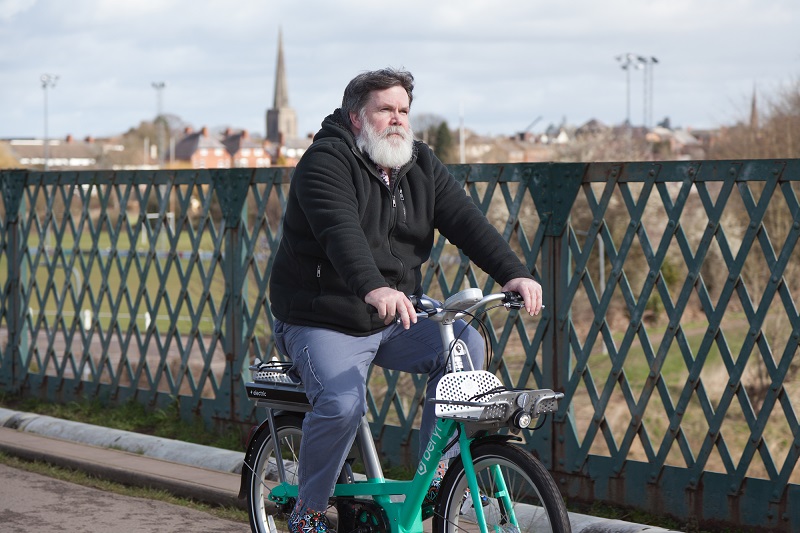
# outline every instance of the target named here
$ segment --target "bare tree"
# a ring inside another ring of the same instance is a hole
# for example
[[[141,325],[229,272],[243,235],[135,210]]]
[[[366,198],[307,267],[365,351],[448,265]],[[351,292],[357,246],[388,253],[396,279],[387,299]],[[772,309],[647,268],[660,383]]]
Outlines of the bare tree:
[[[639,161],[652,159],[651,150],[643,135],[632,135],[628,129],[619,131],[609,129],[595,134],[584,135],[567,144],[558,147],[554,160],[562,162]]]
[[[12,155],[10,150],[6,143],[0,142],[0,168],[18,168],[21,166],[18,160]]]
[[[795,158],[800,156],[800,80],[791,83],[780,89],[776,95],[768,98],[764,108],[765,114],[761,117],[758,109],[750,109],[750,119],[742,119],[734,125],[722,128],[719,137],[710,147],[709,156],[715,159]],[[757,107],[754,94],[753,108]]]

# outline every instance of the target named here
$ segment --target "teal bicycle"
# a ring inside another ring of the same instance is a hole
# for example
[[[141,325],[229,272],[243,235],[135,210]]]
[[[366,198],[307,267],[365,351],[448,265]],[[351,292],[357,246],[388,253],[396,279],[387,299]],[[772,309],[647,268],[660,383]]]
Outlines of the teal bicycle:
[[[385,479],[366,416],[362,419],[350,457],[345,464],[329,503],[328,518],[339,533],[407,533],[464,531],[486,533],[571,532],[568,515],[557,485],[543,464],[526,450],[513,443],[521,429],[528,428],[534,419],[555,411],[563,394],[550,390],[506,389],[495,375],[487,371],[470,369],[465,344],[454,335],[452,323],[492,304],[518,310],[523,304],[517,293],[484,294],[478,289],[467,289],[452,296],[442,304],[426,298],[415,301],[418,317],[438,321],[450,371],[440,379],[436,392],[436,426],[411,480],[398,481]],[[286,522],[298,496],[297,465],[304,413],[311,410],[302,386],[287,375],[290,364],[276,361],[255,363],[251,368],[254,380],[246,384],[249,397],[267,410],[267,419],[251,432],[242,471],[240,497],[246,497],[251,529],[256,533],[287,531]],[[451,463],[439,487],[435,503],[423,505],[441,457],[457,441],[461,453]],[[351,466],[357,456],[363,463],[364,476],[355,475]]]

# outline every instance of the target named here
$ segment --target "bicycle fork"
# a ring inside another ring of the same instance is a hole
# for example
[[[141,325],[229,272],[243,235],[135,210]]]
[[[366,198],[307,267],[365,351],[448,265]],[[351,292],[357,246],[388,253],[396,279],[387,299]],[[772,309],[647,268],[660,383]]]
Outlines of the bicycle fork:
[[[467,437],[463,430],[459,436],[460,452],[474,511],[476,516],[476,521],[482,533],[489,533],[486,523],[486,519],[473,461],[473,457],[470,447],[472,440]],[[485,496],[497,498],[503,519],[519,530],[514,510],[501,469],[499,465],[491,465],[490,470],[493,482],[491,486],[494,492]]]

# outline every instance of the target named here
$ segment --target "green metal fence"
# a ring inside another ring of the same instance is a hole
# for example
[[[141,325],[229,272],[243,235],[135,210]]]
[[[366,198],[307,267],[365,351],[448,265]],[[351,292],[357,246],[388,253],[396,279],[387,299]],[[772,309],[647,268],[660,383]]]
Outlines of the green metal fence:
[[[497,310],[485,318],[494,347],[490,368],[509,386],[551,387],[567,394],[559,412],[538,432],[522,431],[523,443],[550,467],[566,498],[622,504],[699,523],[715,522],[774,531],[800,531],[797,461],[800,448],[798,369],[800,270],[797,241],[800,236],[800,161],[733,161],[452,166],[453,173],[545,287],[546,309],[540,318]],[[65,402],[82,397],[163,407],[177,401],[185,417],[199,415],[209,423],[247,425],[259,418],[242,389],[253,357],[274,357],[267,283],[291,173],[289,169],[228,169],[203,171],[116,172],[56,172],[0,171],[0,285],[0,389]],[[370,376],[368,404],[374,432],[389,461],[413,457],[425,378],[374,368]],[[441,237],[423,273],[427,292],[444,297],[470,285],[490,291],[497,286]]]

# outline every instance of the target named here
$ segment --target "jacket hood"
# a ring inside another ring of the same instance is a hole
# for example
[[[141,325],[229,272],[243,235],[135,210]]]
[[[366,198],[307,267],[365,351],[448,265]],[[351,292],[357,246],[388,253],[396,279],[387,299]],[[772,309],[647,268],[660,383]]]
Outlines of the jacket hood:
[[[356,147],[355,137],[350,128],[349,118],[344,116],[344,112],[341,108],[337,108],[334,112],[329,115],[322,121],[321,128],[314,137],[314,141],[326,138],[334,137],[344,140],[352,147]]]

